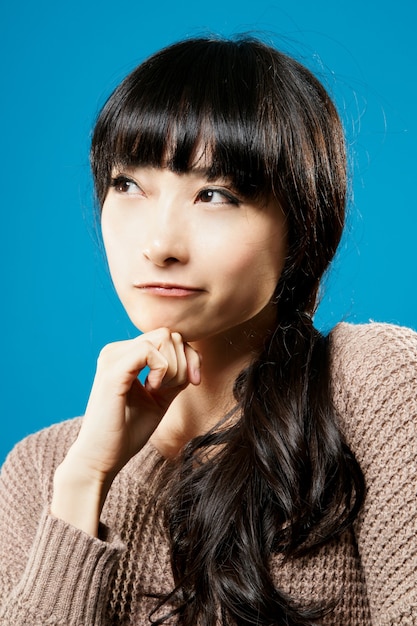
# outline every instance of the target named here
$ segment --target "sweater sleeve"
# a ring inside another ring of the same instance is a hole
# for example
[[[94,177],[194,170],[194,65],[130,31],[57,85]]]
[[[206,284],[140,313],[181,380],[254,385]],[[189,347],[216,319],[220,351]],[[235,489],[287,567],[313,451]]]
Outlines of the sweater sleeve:
[[[105,626],[106,600],[113,571],[124,549],[121,541],[103,526],[100,539],[93,538],[49,514],[49,507],[54,469],[61,460],[74,434],[74,423],[67,422],[32,436],[17,445],[6,460],[0,476],[0,624],[18,626],[45,626]]]
[[[354,327],[343,323],[338,328],[334,338],[333,370],[335,401],[348,442],[363,470],[367,488],[364,506],[356,524],[358,547],[364,572],[373,623],[377,626],[417,626],[417,334],[410,330],[383,324],[373,324]]]

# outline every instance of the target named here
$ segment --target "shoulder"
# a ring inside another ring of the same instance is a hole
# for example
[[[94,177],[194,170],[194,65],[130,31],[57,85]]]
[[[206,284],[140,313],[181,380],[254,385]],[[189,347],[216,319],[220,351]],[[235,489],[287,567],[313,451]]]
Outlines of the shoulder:
[[[415,367],[417,363],[417,333],[409,328],[382,323],[372,323],[356,325],[344,323],[338,324],[331,333],[330,338],[332,364],[336,371],[341,368],[342,372],[351,372],[356,369],[373,371],[386,372],[387,367],[393,370],[400,369],[404,365],[411,363]]]
[[[345,396],[369,395],[370,389],[374,393],[385,395],[392,388],[396,389],[403,383],[417,384],[417,333],[409,328],[380,323],[373,323],[358,325],[342,323],[335,327],[330,336],[331,373],[334,390]]]
[[[417,576],[417,572],[413,539],[417,533],[416,488],[417,444],[417,334],[410,329],[383,324],[371,324],[355,326],[344,324],[337,326],[330,336],[333,402],[347,442],[361,466],[366,481],[366,497],[361,511],[355,523],[356,538],[366,581],[373,622],[380,624],[415,623]]]
[[[78,417],[57,423],[31,434],[16,444],[9,455],[29,455],[36,458],[43,458],[45,461],[50,460],[52,465],[56,457],[60,457],[62,453],[64,455],[77,437],[81,424],[82,418]]]
[[[1,477],[2,481],[10,480],[13,475],[13,482],[23,480],[26,484],[28,480],[43,486],[48,492],[55,469],[62,461],[70,447],[77,437],[81,423],[81,418],[75,418],[52,425],[28,436],[15,445],[7,457],[1,471]]]
[[[333,330],[330,337],[331,378],[333,401],[349,444],[357,454],[361,463],[367,444],[378,446],[383,443],[382,439],[388,437],[392,441],[398,436],[405,439],[412,434],[415,438],[417,427],[417,333],[408,328],[388,324],[374,323],[355,325],[341,323]]]

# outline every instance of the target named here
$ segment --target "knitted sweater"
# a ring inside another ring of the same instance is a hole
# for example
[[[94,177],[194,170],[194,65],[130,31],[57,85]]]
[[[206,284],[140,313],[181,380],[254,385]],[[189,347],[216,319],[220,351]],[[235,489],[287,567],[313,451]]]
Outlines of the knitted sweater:
[[[333,400],[348,442],[362,467],[367,485],[365,504],[354,526],[338,540],[328,544],[308,556],[284,564],[274,557],[271,566],[277,586],[300,600],[338,600],[332,612],[323,620],[323,624],[337,626],[360,626],[417,625],[417,335],[411,330],[380,324],[356,326],[340,323],[332,333],[332,386]],[[173,587],[168,542],[159,507],[153,503],[154,476],[164,460],[150,442],[125,467],[116,478],[108,496],[103,513],[100,539],[93,538],[49,514],[53,473],[78,433],[80,421],[76,419],[61,423],[27,438],[12,451],[3,468],[0,483],[0,624],[10,626],[111,626],[146,626],[155,601],[148,595],[169,592]]]

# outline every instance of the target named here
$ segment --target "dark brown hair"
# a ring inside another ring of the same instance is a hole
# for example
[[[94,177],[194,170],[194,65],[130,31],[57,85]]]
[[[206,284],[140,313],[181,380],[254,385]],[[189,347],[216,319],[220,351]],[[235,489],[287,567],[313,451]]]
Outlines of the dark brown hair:
[[[231,622],[241,626],[282,624],[309,625],[322,614],[318,607],[302,607],[274,586],[268,567],[272,554],[279,553],[285,558],[295,558],[340,535],[354,520],[363,498],[363,476],[339,430],[331,401],[328,338],[321,335],[312,324],[320,281],[336,251],[343,229],[346,198],[346,159],[343,132],[336,109],[322,84],[299,62],[254,38],[229,40],[201,38],[179,42],[159,52],[135,69],[114,92],[99,115],[93,136],[91,159],[98,200],[103,204],[115,165],[149,165],[183,173],[194,167],[204,146],[208,177],[227,176],[244,197],[267,197],[273,194],[286,214],[288,231],[288,257],[275,292],[276,326],[270,330],[264,349],[235,383],[238,419],[190,442],[182,455],[166,501],[166,516],[172,544],[172,565],[177,587],[173,592],[181,624],[207,626]],[[154,624],[165,623],[172,611],[164,618],[149,618]],[[219,451],[206,457],[207,446]]]

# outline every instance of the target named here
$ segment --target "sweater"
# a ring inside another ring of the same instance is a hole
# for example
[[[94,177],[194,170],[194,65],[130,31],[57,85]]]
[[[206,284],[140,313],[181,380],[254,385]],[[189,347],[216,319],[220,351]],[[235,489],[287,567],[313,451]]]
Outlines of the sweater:
[[[322,622],[325,626],[417,626],[417,334],[410,330],[385,324],[352,325],[341,323],[331,333],[331,381],[332,397],[343,432],[364,473],[367,489],[364,505],[353,526],[341,536],[304,557],[283,563],[278,556],[271,559],[271,570],[277,586],[300,601],[334,601],[335,606]],[[173,589],[169,544],[161,511],[154,496],[155,478],[164,460],[150,442],[123,468],[112,485],[102,513],[100,538],[94,538],[49,514],[54,471],[79,432],[80,417],[50,427],[21,441],[9,455],[2,470],[0,483],[0,624],[10,626],[145,626],[156,603],[150,594],[164,594]],[[168,624],[178,623],[172,617]]]

